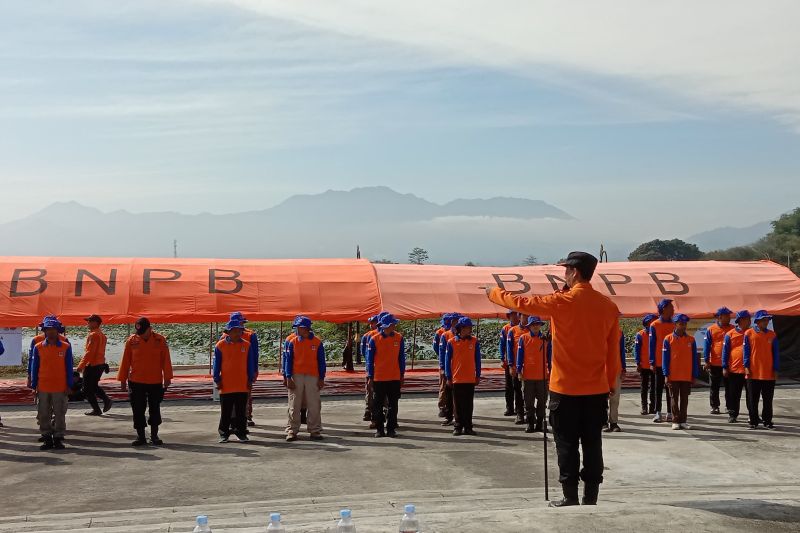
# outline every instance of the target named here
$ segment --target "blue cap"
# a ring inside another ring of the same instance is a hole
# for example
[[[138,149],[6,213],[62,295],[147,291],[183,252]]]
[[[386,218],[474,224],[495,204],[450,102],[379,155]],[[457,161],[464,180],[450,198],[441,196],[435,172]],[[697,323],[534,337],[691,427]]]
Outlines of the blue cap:
[[[225,331],[229,331],[236,328],[244,329],[244,322],[239,320],[232,319],[227,322],[227,323],[225,327]]]
[[[63,329],[63,324],[53,315],[47,315],[43,320],[41,324],[41,329],[56,328],[60,333]]]
[[[674,301],[671,299],[662,299],[657,305],[658,312],[661,313],[663,312],[664,308],[668,305]]]
[[[246,322],[248,321],[241,311],[236,311],[236,312],[232,312],[229,317],[230,322],[236,320],[234,321]]]
[[[753,317],[753,321],[758,321],[764,319],[771,319],[773,318],[771,314],[770,314],[765,310],[759,310],[757,311],[756,311]]]
[[[340,511],[340,514],[341,518],[350,518],[352,514],[350,509],[344,509]]]
[[[307,317],[302,315],[298,315],[294,320],[292,326],[294,328],[301,327],[308,328],[312,328],[312,321]]]
[[[270,516],[270,521],[275,522],[280,522],[281,517],[280,513],[271,513]]]
[[[526,325],[529,326],[536,324],[541,325],[545,324],[545,320],[544,322],[539,316],[534,315],[530,315],[527,320]]]
[[[680,322],[687,323],[691,320],[689,316],[685,314],[679,313],[673,317],[673,322],[677,322],[676,323]]]
[[[643,317],[642,322],[643,326],[647,327],[652,321],[658,318],[658,315],[652,313],[648,313]]]
[[[395,318],[393,314],[387,313],[380,319],[379,325],[382,329],[399,323],[399,320]]]
[[[406,504],[404,508],[405,513],[415,513],[415,505],[413,504]]]
[[[469,317],[465,316],[461,316],[458,320],[457,325],[458,328],[467,327],[472,327],[473,323]]]
[[[378,322],[378,315],[372,315],[374,316],[370,316],[367,320],[368,323],[374,323]]]
[[[751,318],[751,315],[748,310],[741,310],[736,313],[735,320],[733,321],[737,322],[741,319],[747,318]]]
[[[196,519],[196,524],[199,525],[208,525],[208,516],[204,515],[198,515]]]
[[[728,308],[724,306],[722,307],[721,307],[716,311],[714,317],[718,317],[722,315],[732,315],[733,311]]]
[[[388,311],[381,311],[377,316],[378,323],[384,317],[390,314]]]
[[[38,326],[41,329],[43,327],[44,321],[45,320],[49,319],[47,318],[57,319],[57,316],[52,314],[50,314],[44,316],[42,322],[39,323]]]
[[[452,322],[452,313],[446,313],[442,315],[441,320],[441,325],[444,327],[450,327]]]

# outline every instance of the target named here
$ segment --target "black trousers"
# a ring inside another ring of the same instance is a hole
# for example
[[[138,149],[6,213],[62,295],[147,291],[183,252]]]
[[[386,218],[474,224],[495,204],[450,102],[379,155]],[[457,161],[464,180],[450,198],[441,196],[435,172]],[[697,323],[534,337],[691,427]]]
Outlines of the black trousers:
[[[728,412],[730,416],[735,418],[739,416],[742,391],[745,387],[746,377],[745,379],[745,374],[741,374],[729,372],[726,382],[725,388],[726,406]],[[749,403],[749,393],[747,393],[748,401]]]
[[[452,387],[454,403],[454,412],[456,413],[455,428],[469,430],[473,429],[473,419],[475,384],[459,383],[454,383]]]
[[[457,411],[455,408],[454,390],[452,385],[447,385],[446,380],[445,382],[443,392],[443,404],[444,418],[449,421],[452,421],[453,419],[458,417]]]
[[[513,376],[509,368],[505,368],[505,388],[506,410],[513,412],[518,416],[524,416],[525,412],[524,401],[522,390],[522,382],[518,376]]]
[[[164,389],[162,384],[145,384],[128,381],[129,395],[129,399],[132,407],[134,428],[138,430],[143,429],[148,425],[153,426],[159,426],[162,421],[160,410],[160,405],[164,395]],[[148,410],[149,416],[146,420],[145,416],[145,410]]]
[[[639,371],[641,382],[641,409],[649,412],[655,409],[656,400],[655,397],[656,392],[655,381],[655,376],[652,369],[642,369]],[[648,406],[648,399],[649,401],[649,409]]]
[[[505,394],[506,412],[514,412],[514,388],[513,377],[508,367],[504,367],[505,383]]]
[[[105,365],[86,366],[83,373],[83,391],[86,399],[94,411],[98,412],[101,411],[97,399],[99,396],[105,403],[109,399],[104,390],[99,386],[99,382],[105,370]]]
[[[751,425],[758,425],[761,421],[765,426],[773,423],[773,403],[775,380],[762,380],[748,379],[748,384],[750,391],[748,408],[749,412],[749,421]],[[759,402],[763,398],[763,406],[760,419],[758,414]]]
[[[607,423],[608,394],[577,396],[569,396],[550,391],[550,410],[549,421],[553,432],[558,459],[559,471],[559,481],[566,486],[577,486],[580,478],[587,484],[602,484],[604,467],[602,451],[602,429]],[[583,452],[583,469],[580,468],[581,458],[580,450]]]
[[[220,394],[220,403],[221,409],[220,420],[218,429],[220,436],[226,437],[230,435],[232,428],[235,435],[242,437],[246,435],[247,421],[247,410],[248,392],[241,392],[239,393],[232,393]]]
[[[710,406],[714,409],[718,409],[720,406],[720,390],[722,382],[723,370],[721,366],[709,366],[710,390]]]
[[[398,405],[401,394],[401,385],[400,381],[373,381],[373,394],[372,415],[378,430],[384,430],[384,424],[387,431],[394,431],[397,426]],[[383,409],[385,402],[388,406],[385,414]]]
[[[667,413],[671,415],[672,411],[671,398],[669,389],[665,385],[665,378],[662,367],[655,367],[653,369],[655,376],[654,380],[655,384],[655,409],[657,413],[662,413],[662,393],[665,392],[667,409]]]

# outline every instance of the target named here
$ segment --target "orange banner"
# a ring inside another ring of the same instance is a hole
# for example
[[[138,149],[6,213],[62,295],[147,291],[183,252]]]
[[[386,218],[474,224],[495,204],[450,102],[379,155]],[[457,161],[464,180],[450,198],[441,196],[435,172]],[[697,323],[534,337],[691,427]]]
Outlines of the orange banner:
[[[47,313],[57,314],[67,325],[83,324],[83,318],[96,312],[108,323],[131,322],[140,316],[148,316],[153,322],[199,322],[224,321],[230,311],[241,310],[252,320],[289,320],[297,314],[306,314],[313,319],[340,322],[362,320],[384,308],[405,319],[438,317],[443,312],[457,311],[473,317],[503,317],[504,311],[487,300],[480,286],[494,284],[522,294],[546,294],[563,285],[563,267],[551,266],[519,267],[464,267],[460,266],[372,264],[365,260],[327,259],[299,260],[257,260],[0,257],[0,327],[34,326]],[[613,299],[625,316],[638,316],[654,310],[656,302],[665,297],[675,299],[677,310],[695,317],[709,316],[722,305],[735,309],[765,309],[779,315],[800,315],[800,280],[790,270],[771,262],[695,262],[640,262],[606,263],[599,265],[592,285]]]

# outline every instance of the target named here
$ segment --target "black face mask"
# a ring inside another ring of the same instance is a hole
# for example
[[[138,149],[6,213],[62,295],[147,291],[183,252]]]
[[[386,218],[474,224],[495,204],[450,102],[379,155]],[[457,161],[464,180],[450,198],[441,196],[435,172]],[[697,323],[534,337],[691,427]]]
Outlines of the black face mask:
[[[140,325],[136,325],[135,328],[136,334],[138,335],[142,335],[147,332],[148,328],[148,327]]]

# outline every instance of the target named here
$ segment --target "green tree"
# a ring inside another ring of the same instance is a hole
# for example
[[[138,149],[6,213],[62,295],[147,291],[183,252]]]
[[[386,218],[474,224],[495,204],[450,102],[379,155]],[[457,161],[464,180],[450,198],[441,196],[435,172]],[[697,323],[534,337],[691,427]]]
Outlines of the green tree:
[[[476,267],[477,265],[477,264],[471,261],[467,261],[464,266],[471,267]]]
[[[523,260],[522,265],[523,266],[533,266],[538,265],[540,264],[537,257],[533,255],[529,255]]]
[[[419,265],[425,264],[429,258],[428,253],[425,249],[418,247],[414,247],[408,256],[409,263]]]
[[[793,209],[792,212],[783,214],[776,220],[771,222],[773,229],[773,234],[778,235],[788,235],[800,237],[800,207]]]
[[[389,260],[384,258],[384,259],[371,260],[372,263],[379,264],[397,264],[396,262]]]
[[[651,261],[690,260],[698,260],[702,258],[703,254],[695,244],[687,243],[679,239],[663,240],[656,239],[639,245],[628,257],[629,261]]]

